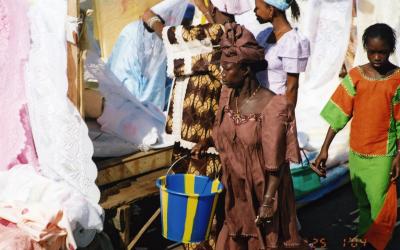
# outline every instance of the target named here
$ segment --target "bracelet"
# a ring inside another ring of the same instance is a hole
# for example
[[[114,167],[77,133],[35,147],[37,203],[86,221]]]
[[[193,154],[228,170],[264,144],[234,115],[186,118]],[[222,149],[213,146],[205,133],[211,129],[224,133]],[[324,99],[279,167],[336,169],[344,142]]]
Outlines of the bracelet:
[[[267,204],[262,204],[263,207],[272,208],[274,206]]]
[[[147,21],[149,27],[154,30],[153,25],[157,22],[158,22],[162,23],[161,19],[157,16],[155,16],[151,17],[148,21],[148,23]]]
[[[269,195],[265,195],[264,198],[270,198],[274,201],[275,201],[275,197]]]

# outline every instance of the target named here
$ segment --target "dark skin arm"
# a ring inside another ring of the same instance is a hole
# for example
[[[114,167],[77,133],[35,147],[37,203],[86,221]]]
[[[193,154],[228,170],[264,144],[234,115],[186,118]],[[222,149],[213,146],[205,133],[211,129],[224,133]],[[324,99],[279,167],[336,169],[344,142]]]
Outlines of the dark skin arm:
[[[392,164],[390,175],[390,181],[392,182],[397,180],[400,174],[400,151],[399,153],[400,145],[400,140],[397,140],[396,143],[397,143],[397,147],[398,151],[396,156],[393,161]]]
[[[287,87],[286,94],[288,102],[289,103],[291,107],[290,114],[291,118],[290,120],[294,119],[294,112],[297,102],[298,93],[299,81],[299,74],[295,73],[287,73]]]
[[[336,135],[336,133],[330,126],[329,128],[322,147],[321,150],[314,163],[313,162],[314,167],[318,169],[321,174],[320,174],[317,172],[318,175],[322,177],[326,177],[326,162],[328,158],[328,153],[330,145],[332,141]]]
[[[164,24],[161,22],[155,22],[151,28],[152,28],[157,35],[161,38],[162,36],[162,31],[164,27]],[[144,21],[147,25],[152,16],[153,17],[157,15],[150,9],[147,9],[144,13],[142,17],[143,23]]]
[[[275,172],[268,172],[267,174],[268,184],[267,189],[265,193],[263,202],[260,207],[259,210],[259,215],[257,220],[255,221],[257,225],[261,225],[264,221],[268,220],[268,218],[272,218],[275,212],[274,203],[275,199],[275,195],[279,186],[283,170],[283,166],[279,171]]]
[[[205,4],[203,0],[194,0],[195,5],[199,8],[200,11],[204,14],[206,18],[209,23],[215,23],[214,18],[211,10],[214,8],[210,1],[208,8]],[[154,23],[152,28],[159,37],[162,38],[162,31],[165,25],[160,22],[155,22],[157,23]],[[147,9],[144,13],[142,17],[143,21],[148,24],[148,22],[152,17],[157,15],[150,9]],[[218,14],[220,13],[215,13]]]
[[[209,23],[214,23],[214,19],[211,13],[211,12],[213,8],[212,4],[209,0],[208,8],[206,5],[204,1],[206,0],[194,0],[194,4],[196,5],[206,18]]]

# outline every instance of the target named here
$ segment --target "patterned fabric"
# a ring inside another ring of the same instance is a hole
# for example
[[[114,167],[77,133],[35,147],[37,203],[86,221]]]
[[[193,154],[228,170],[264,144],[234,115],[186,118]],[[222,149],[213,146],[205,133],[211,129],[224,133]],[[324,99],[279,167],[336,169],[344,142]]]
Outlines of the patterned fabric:
[[[364,75],[361,68],[358,67],[351,70],[338,87],[320,114],[330,125],[337,132],[344,128],[350,119],[352,119],[350,137],[350,147],[352,151],[363,156],[394,156],[397,150],[396,139],[400,139],[400,70],[396,70],[392,75],[382,79],[372,79]]]
[[[166,48],[168,71],[169,76],[175,78],[168,111],[166,131],[176,143],[173,152],[173,162],[189,152],[197,142],[211,140],[212,129],[218,107],[219,98],[221,90],[221,74],[219,64],[221,53],[217,46],[223,33],[223,27],[216,23],[185,27],[181,26],[167,27],[163,30],[163,40]],[[177,166],[178,171],[208,176],[212,178],[217,177],[222,165],[214,148],[210,148],[207,154],[199,160],[191,159],[181,160]],[[186,244],[185,249],[215,249],[216,237],[220,227],[217,222],[222,222],[221,215],[217,208],[217,219],[214,219],[213,225],[209,240],[200,244]]]
[[[180,146],[190,150],[197,142],[210,139],[213,124],[215,119],[221,87],[221,74],[219,66],[219,61],[221,54],[219,49],[213,49],[213,45],[217,45],[223,33],[223,29],[221,25],[206,24],[202,25],[186,27],[179,26],[166,28],[164,31],[164,43],[166,43],[168,59],[168,72],[173,72],[172,76],[176,77],[169,106],[166,130],[167,134],[171,134],[176,142],[180,142]],[[180,51],[181,53],[171,53],[171,51]],[[216,152],[211,148],[208,152]]]

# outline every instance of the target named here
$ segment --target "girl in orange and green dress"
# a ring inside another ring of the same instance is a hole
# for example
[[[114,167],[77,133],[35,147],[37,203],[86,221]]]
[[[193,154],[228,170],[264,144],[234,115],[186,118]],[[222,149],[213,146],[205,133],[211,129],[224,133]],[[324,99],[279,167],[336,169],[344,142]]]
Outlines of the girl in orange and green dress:
[[[350,145],[349,161],[350,175],[353,191],[357,199],[359,208],[359,216],[358,235],[365,238],[371,245],[378,249],[384,249],[390,239],[396,221],[397,205],[396,185],[394,183],[399,176],[400,168],[400,151],[399,147],[400,133],[400,69],[389,61],[389,56],[395,51],[396,37],[392,28],[385,24],[378,23],[366,28],[363,37],[363,44],[368,56],[369,63],[350,70],[321,112],[321,116],[328,122],[330,126],[320,153],[312,167],[316,173],[322,176],[326,176],[326,168],[325,164],[328,158],[328,149],[336,134],[351,120]]]

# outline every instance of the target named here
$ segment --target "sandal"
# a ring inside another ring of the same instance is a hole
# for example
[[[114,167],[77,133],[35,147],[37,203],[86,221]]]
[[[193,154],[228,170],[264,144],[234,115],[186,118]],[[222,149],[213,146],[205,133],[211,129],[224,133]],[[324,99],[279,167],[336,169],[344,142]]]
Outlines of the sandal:
[[[325,178],[326,178],[326,172],[325,168],[319,167],[321,166],[317,167],[313,162],[311,165],[310,163],[310,168],[319,176]]]

